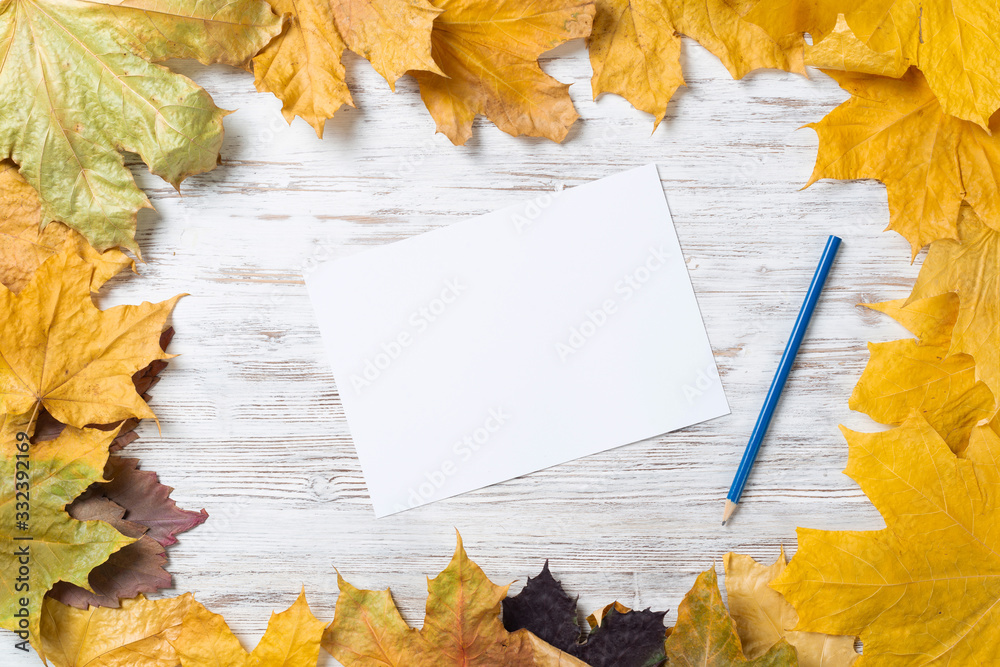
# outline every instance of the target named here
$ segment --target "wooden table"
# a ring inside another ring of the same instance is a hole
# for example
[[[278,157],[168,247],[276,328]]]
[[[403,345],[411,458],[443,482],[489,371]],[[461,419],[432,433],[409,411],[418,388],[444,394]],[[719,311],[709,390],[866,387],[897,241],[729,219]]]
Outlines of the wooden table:
[[[357,587],[391,588],[407,621],[421,624],[427,579],[447,564],[459,529],[470,554],[494,581],[519,586],[547,560],[585,614],[615,599],[633,608],[669,609],[668,622],[697,575],[732,549],[771,562],[781,546],[794,553],[796,527],[878,529],[883,521],[854,483],[842,474],[848,451],[837,424],[875,430],[876,424],[847,408],[848,396],[867,360],[866,341],[902,338],[904,329],[855,303],[905,297],[917,272],[901,236],[883,231],[888,221],[885,190],[878,182],[821,182],[802,192],[815,159],[816,134],[799,126],[819,119],[848,96],[817,70],[809,78],[764,71],[734,82],[716,58],[688,39],[683,54],[689,87],[677,93],[660,128],[617,96],[591,100],[589,63],[582,43],[568,44],[544,58],[545,71],[568,83],[581,117],[564,144],[508,136],[480,118],[466,147],[454,147],[435,131],[411,78],[402,79],[395,95],[366,62],[350,55],[347,66],[358,109],[340,110],[320,141],[301,119],[287,126],[274,96],[255,93],[251,76],[235,69],[170,63],[208,89],[220,106],[239,110],[227,119],[222,167],[185,182],[180,195],[132,158],[136,178],[158,208],[139,217],[140,275],[115,279],[98,300],[102,307],[187,293],[172,318],[177,332],[169,351],[181,354],[164,372],[151,401],[163,429],[146,422],[128,452],[175,489],[174,496],[184,508],[206,508],[212,518],[169,550],[174,594],[190,590],[212,610],[223,614],[249,650],[258,642],[271,611],[287,608],[304,585],[317,617],[332,620],[337,592],[335,566]],[[302,277],[321,261],[412,236],[513,203],[652,162],[659,170],[732,409],[732,415],[380,520],[375,520],[334,380],[325,359]],[[720,527],[724,497],[825,239],[832,232],[845,242],[734,523]],[[10,633],[0,645],[0,664],[38,664],[15,650]]]

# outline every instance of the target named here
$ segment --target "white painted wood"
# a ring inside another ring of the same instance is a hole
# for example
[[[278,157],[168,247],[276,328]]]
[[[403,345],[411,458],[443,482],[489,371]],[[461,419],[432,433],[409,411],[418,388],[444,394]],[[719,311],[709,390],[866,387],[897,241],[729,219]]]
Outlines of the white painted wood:
[[[848,96],[818,71],[809,79],[778,72],[758,72],[737,83],[705,49],[685,39],[686,88],[677,94],[661,127],[651,135],[652,120],[613,95],[591,101],[589,64],[581,42],[546,56],[545,70],[567,83],[581,116],[564,144],[506,136],[481,118],[467,147],[453,147],[434,127],[411,78],[400,81],[396,95],[360,58],[350,57],[347,68],[358,108],[340,110],[320,141],[301,119],[287,127],[274,96],[255,93],[251,76],[235,69],[170,63],[208,89],[221,107],[239,110],[227,119],[222,167],[185,182],[180,195],[133,159],[137,178],[158,209],[140,215],[141,276],[114,279],[100,305],[156,300],[187,291],[175,314],[174,359],[155,388],[152,403],[163,429],[145,423],[128,451],[172,486],[182,507],[207,509],[212,518],[169,550],[176,593],[189,590],[226,619],[250,649],[262,633],[271,611],[288,607],[304,584],[316,615],[329,622],[337,593],[335,566],[356,586],[391,589],[407,620],[420,624],[428,576],[445,567],[454,546],[454,529],[462,531],[468,551],[496,582],[522,582],[547,560],[586,614],[615,599],[633,607],[675,610],[697,574],[732,549],[771,561],[781,545],[794,552],[796,527],[877,529],[883,522],[855,484],[841,473],[848,451],[836,425],[878,428],[846,407],[848,397],[867,359],[866,341],[901,338],[903,329],[855,303],[903,297],[917,274],[902,238],[882,231],[888,220],[885,190],[875,182],[821,182],[802,192],[815,156],[816,135],[801,125],[817,120]],[[375,521],[335,385],[323,354],[302,277],[318,261],[425,232],[550,190],[569,187],[649,162],[657,163],[733,411],[728,417]],[[827,234],[841,234],[844,245],[736,518],[728,528],[720,526],[723,500]],[[36,664],[14,650],[9,632],[0,646],[0,664]]]

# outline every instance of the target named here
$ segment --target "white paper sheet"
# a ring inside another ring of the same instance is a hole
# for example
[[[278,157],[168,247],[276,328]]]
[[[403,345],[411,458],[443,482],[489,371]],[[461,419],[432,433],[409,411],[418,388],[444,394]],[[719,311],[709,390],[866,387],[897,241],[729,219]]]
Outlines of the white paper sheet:
[[[306,281],[377,517],[384,516],[727,414],[729,410],[655,166],[650,165],[319,266]]]

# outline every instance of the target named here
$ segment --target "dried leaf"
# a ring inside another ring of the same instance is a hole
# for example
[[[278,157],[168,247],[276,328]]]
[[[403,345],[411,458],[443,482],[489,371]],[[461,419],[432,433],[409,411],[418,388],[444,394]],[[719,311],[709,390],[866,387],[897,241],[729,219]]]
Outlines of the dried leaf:
[[[910,65],[909,61],[897,52],[883,53],[875,51],[858,39],[851,30],[844,16],[840,15],[833,30],[821,40],[805,47],[805,60],[807,65],[827,69],[870,74],[897,78],[905,74]]]
[[[678,620],[665,645],[669,665],[689,667],[731,667],[739,665],[750,667],[780,667],[797,665],[796,651],[783,638],[763,655],[751,660],[746,658],[734,623],[723,603],[718,586],[717,578],[714,567],[698,575],[695,584],[678,607]]]
[[[384,77],[394,90],[394,82],[409,70],[419,70],[443,74],[431,56],[431,36],[434,20],[442,11],[427,0],[330,0],[338,30],[349,48],[368,60],[376,71]]]
[[[607,605],[596,612],[589,615],[586,620],[591,630],[598,628],[609,613],[613,610],[621,614],[629,613],[631,610],[617,601]]]
[[[120,599],[131,599],[140,593],[149,593],[171,586],[171,577],[163,567],[166,561],[164,547],[145,534],[147,530],[145,526],[123,519],[126,510],[100,494],[99,485],[95,485],[67,506],[66,511],[72,517],[80,521],[104,521],[121,533],[136,540],[110,556],[108,560],[91,571],[87,579],[90,590],[65,582],[58,582],[47,595],[65,604],[84,609],[90,606],[103,606],[118,607]]]
[[[964,198],[984,220],[1000,220],[1000,185],[993,166],[1000,164],[1000,133],[989,134],[975,124],[947,116],[918,70],[911,69],[900,79],[850,73],[827,71],[852,97],[820,121],[809,125],[818,132],[820,143],[815,167],[808,186],[822,178],[850,179],[875,178],[886,184],[890,211],[889,229],[897,231],[911,243],[914,256],[922,246],[939,239],[958,238],[957,225],[960,206]]]
[[[948,353],[952,355],[970,355],[975,361],[975,378],[984,381],[996,397],[1000,394],[1000,233],[982,223],[967,207],[963,207],[958,227],[961,242],[946,240],[936,242],[931,246],[909,299],[916,300],[951,292],[958,293],[959,307]]]
[[[665,115],[667,104],[678,87],[684,84],[680,58],[680,34],[686,35],[696,40],[720,59],[734,78],[739,79],[754,69],[775,68],[805,74],[802,35],[793,35],[775,42],[761,28],[745,21],[723,0],[661,2],[657,0],[597,0],[593,31],[588,41],[594,74],[591,82],[594,97],[606,92],[621,95],[638,109],[654,115],[656,127]]]
[[[959,303],[958,295],[953,292],[945,292],[936,296],[914,300],[902,299],[883,302],[859,304],[867,308],[887,315],[895,320],[918,338],[924,345],[942,345],[950,342],[954,325],[958,317]]]
[[[929,329],[929,340],[904,339],[885,343],[869,343],[870,359],[850,398],[850,409],[862,411],[881,423],[899,425],[916,410],[921,413],[957,454],[963,451],[974,426],[982,420],[991,418],[995,411],[994,397],[987,386],[977,380],[974,360],[967,354],[949,354],[951,332],[959,311],[959,300],[954,293],[948,292],[942,295],[916,301],[908,305],[897,303],[884,306],[891,314],[910,320],[920,317],[939,324],[935,327],[919,327]],[[911,307],[919,312],[919,316],[909,315]]]
[[[646,667],[662,663],[665,658],[663,647],[665,629],[663,621],[666,612],[632,611],[617,603],[613,603],[588,619],[592,630],[585,638],[576,622],[577,616],[576,601],[567,595],[561,585],[550,573],[547,561],[540,574],[528,580],[523,590],[517,595],[503,600],[503,622],[506,630],[513,632],[524,628],[550,644],[594,667]]]
[[[118,606],[119,599],[135,597],[139,593],[147,593],[171,586],[171,577],[163,568],[166,558],[164,547],[176,543],[176,534],[187,531],[208,519],[208,513],[181,510],[169,496],[172,489],[159,483],[155,473],[137,470],[138,460],[110,455],[105,470],[105,476],[109,481],[95,484],[66,508],[70,515],[79,520],[103,520],[125,535],[139,539],[111,556],[109,560],[91,572],[88,579],[93,592],[64,582],[58,583],[48,595],[66,604],[84,609],[88,606]]]
[[[809,32],[818,43],[835,28],[839,15],[843,14],[848,25],[860,42],[876,52],[908,60],[923,71],[931,88],[947,114],[976,123],[986,130],[990,118],[1000,106],[1000,44],[995,37],[1000,31],[1000,14],[993,3],[984,0],[927,2],[919,0],[730,0],[746,19],[763,27],[775,39],[794,33]]]
[[[680,62],[681,40],[672,21],[670,9],[667,4],[653,0],[597,0],[592,35],[587,39],[593,75],[591,81],[592,92],[595,99],[602,93],[612,93],[624,97],[636,108],[654,116],[654,130],[663,119],[669,101],[679,87],[685,84]]]
[[[0,567],[3,583],[0,593],[0,627],[17,632],[39,650],[39,624],[43,596],[59,580],[86,587],[88,574],[117,551],[135,541],[101,521],[79,521],[70,517],[64,508],[93,483],[101,480],[114,432],[67,427],[58,439],[23,447],[23,437],[15,434],[26,427],[26,421],[0,414],[0,444],[2,451],[0,482],[0,515],[7,518],[0,528]],[[18,572],[22,565],[28,570],[27,576]],[[23,608],[27,610],[27,617],[18,616]]]
[[[262,92],[273,92],[283,103],[282,113],[289,124],[296,115],[307,121],[322,139],[324,124],[344,103],[354,107],[341,58],[346,47],[366,58],[394,89],[396,80],[411,69],[442,73],[431,56],[431,32],[434,19],[441,11],[425,0],[269,0],[276,13],[291,17],[285,30],[253,59],[256,88]]]
[[[170,58],[197,58],[200,62],[244,63],[278,32],[281,24],[264,0],[131,0],[127,2],[71,0],[39,0],[35,2],[8,2],[0,6],[0,88],[0,157],[11,157],[40,196],[42,221],[59,220],[82,234],[100,252],[118,246],[139,252],[134,237],[138,209],[151,206],[123,162],[120,150],[138,153],[151,170],[176,187],[185,177],[215,168],[222,140],[224,111],[215,106],[208,94],[188,79],[150,62]]]
[[[494,585],[476,564],[469,560],[459,536],[455,553],[447,568],[428,582],[428,597],[423,628],[418,631],[409,627],[398,612],[388,589],[381,591],[362,590],[355,588],[338,575],[340,591],[333,621],[323,635],[322,646],[346,667],[444,667],[448,665],[467,667],[527,667],[533,665],[540,667],[587,667],[584,663],[542,642],[526,630],[509,633],[505,630],[499,617],[501,605],[508,588]]]
[[[536,61],[540,55],[566,41],[587,36],[590,32],[595,9],[593,3],[579,0],[555,0],[545,3],[526,3],[519,0],[435,0],[434,4],[444,11],[435,20],[432,35],[432,56],[445,75],[422,71],[412,72],[419,84],[422,99],[436,122],[438,131],[446,135],[456,145],[463,144],[471,137],[473,118],[482,113],[508,134],[546,137],[557,142],[562,141],[578,115],[567,92],[568,88],[543,72]]]
[[[568,595],[557,580],[551,575],[547,560],[540,574],[534,577],[529,577],[523,590],[515,596],[505,598],[502,602],[504,628],[512,632],[525,628],[544,641],[558,647],[572,647],[580,641],[582,632],[577,622],[577,601]]]
[[[107,424],[131,417],[154,417],[153,413],[135,390],[132,379],[134,373],[154,360],[170,358],[158,345],[167,319],[179,296],[162,303],[115,307],[102,312],[92,304],[90,290],[94,268],[74,254],[64,252],[47,259],[28,285],[17,295],[0,287],[0,314],[5,322],[17,324],[0,330],[0,412],[25,415],[43,407],[58,421],[79,427],[92,423]]]
[[[331,117],[345,104],[353,107],[354,103],[346,82],[346,71],[340,59],[346,47],[335,25],[330,3],[323,0],[300,2],[293,0],[269,0],[275,11],[282,15],[290,15],[290,22],[282,33],[253,58],[253,67],[256,89],[261,92],[271,92],[283,102],[282,114],[287,122],[291,123],[295,116],[301,117],[313,127],[318,137],[322,138],[325,120]]]
[[[289,609],[271,616],[265,634],[251,654],[250,664],[265,667],[313,667],[319,658],[320,644],[325,625],[313,615],[308,605],[304,590]]]
[[[137,392],[144,401],[148,403],[151,399],[149,392],[159,381],[159,373],[168,365],[168,361],[159,359],[152,362],[132,375],[132,381]],[[104,430],[117,429],[118,434],[110,447],[111,452],[117,452],[139,438],[135,430],[141,420],[134,418],[130,418],[122,422],[109,425],[98,425],[92,424],[87,426]],[[35,423],[35,430],[32,440],[36,442],[53,439],[59,435],[66,425],[57,421],[43,408],[39,413]],[[161,334],[159,343],[161,350],[165,351],[174,334],[174,327],[169,327]]]
[[[183,622],[193,607],[200,607],[189,592],[178,597],[153,601],[147,600],[142,596],[122,602],[121,608],[93,608],[89,610],[80,610],[47,598],[44,602],[41,624],[41,641],[47,659],[56,667],[178,667],[179,659],[172,644],[180,634]]]
[[[403,619],[393,601],[389,589],[382,591],[356,589],[338,574],[339,595],[337,601],[334,620],[323,634],[322,647],[346,667],[394,667],[423,664],[429,661],[417,655],[419,643],[419,631],[409,627]]]
[[[877,531],[825,531],[799,528],[799,548],[791,564],[772,585],[795,607],[800,619],[797,630],[861,636],[864,646],[864,663],[984,665],[994,663],[1000,632],[997,621],[1000,598],[995,582],[1000,565],[997,523],[1000,494],[1000,437],[988,426],[977,426],[962,458],[955,455],[936,431],[918,414],[898,428],[868,435],[843,429],[850,448],[846,474],[856,481],[882,515],[887,527]]]
[[[160,483],[155,472],[138,470],[138,459],[113,456],[109,458],[105,474],[109,481],[98,485],[99,492],[126,510],[125,518],[148,529],[147,535],[165,548],[177,542],[176,535],[188,531],[204,522],[209,517],[206,511],[195,512],[181,509],[169,496],[173,489]]]
[[[94,267],[90,288],[94,293],[109,279],[128,266],[135,270],[134,262],[116,248],[100,254],[78,233],[59,222],[51,222],[42,230],[41,203],[36,192],[17,171],[16,166],[7,159],[0,162],[0,283],[16,293],[26,286],[35,272],[44,261],[53,255],[66,250],[75,252]]]
[[[848,667],[860,656],[854,651],[854,637],[791,631],[799,621],[795,609],[778,593],[769,587],[769,583],[781,574],[788,565],[783,548],[778,558],[771,566],[763,566],[750,557],[729,552],[724,556],[725,580],[729,610],[738,632],[746,657],[751,660],[763,655],[773,646],[783,639],[794,647],[800,667]]]
[[[179,635],[172,642],[183,667],[316,667],[324,625],[311,613],[303,591],[289,609],[271,616],[264,636],[252,653],[247,653],[221,616],[213,613],[196,603],[189,608]]]

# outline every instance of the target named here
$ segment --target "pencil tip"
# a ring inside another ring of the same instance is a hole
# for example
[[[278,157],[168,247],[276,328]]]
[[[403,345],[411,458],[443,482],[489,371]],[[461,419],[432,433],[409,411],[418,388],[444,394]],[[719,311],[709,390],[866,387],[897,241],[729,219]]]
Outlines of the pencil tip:
[[[736,509],[737,505],[731,501],[727,499],[725,505],[723,517],[722,525],[725,526],[732,516]]]

